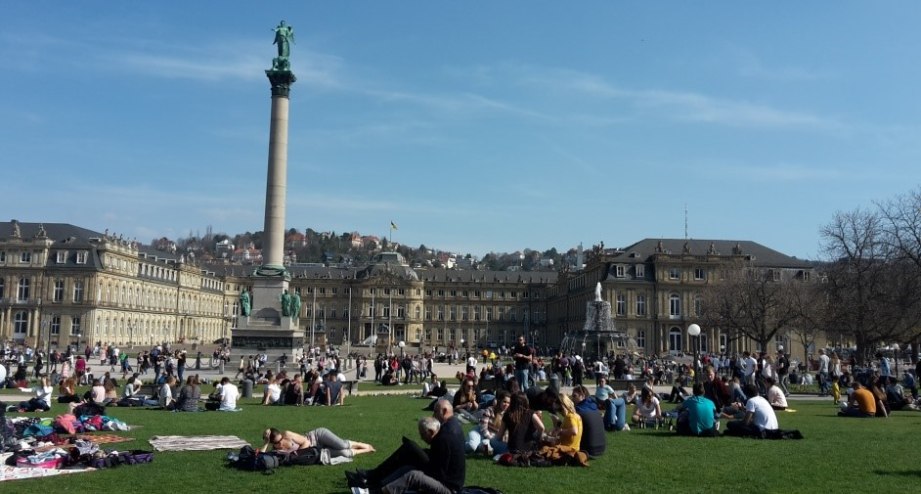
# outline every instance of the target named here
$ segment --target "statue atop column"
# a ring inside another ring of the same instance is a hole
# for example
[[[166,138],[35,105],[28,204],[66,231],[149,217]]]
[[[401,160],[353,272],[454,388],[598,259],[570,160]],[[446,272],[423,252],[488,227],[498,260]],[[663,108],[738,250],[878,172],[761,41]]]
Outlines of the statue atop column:
[[[290,52],[290,45],[294,40],[294,34],[293,27],[288,25],[282,20],[277,27],[274,28],[275,36],[273,44],[277,45],[277,51],[278,55],[273,61],[273,66],[272,70],[276,70],[283,71],[290,70],[290,64],[289,60]]]

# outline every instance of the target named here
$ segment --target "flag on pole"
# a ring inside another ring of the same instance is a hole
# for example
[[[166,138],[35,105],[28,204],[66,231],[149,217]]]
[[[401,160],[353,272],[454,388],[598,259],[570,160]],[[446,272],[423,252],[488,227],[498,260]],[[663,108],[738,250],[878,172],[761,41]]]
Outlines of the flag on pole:
[[[396,224],[392,221],[391,220],[390,225],[391,230],[398,230],[398,228]]]

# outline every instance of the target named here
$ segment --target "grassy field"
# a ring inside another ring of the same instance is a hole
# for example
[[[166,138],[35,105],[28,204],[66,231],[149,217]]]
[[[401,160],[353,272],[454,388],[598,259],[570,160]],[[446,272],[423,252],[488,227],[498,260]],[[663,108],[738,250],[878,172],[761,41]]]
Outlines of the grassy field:
[[[726,492],[913,492],[921,478],[916,436],[921,425],[921,412],[897,412],[890,419],[847,419],[835,417],[836,409],[830,401],[792,401],[796,413],[779,413],[781,428],[801,430],[805,440],[765,441],[724,437],[703,439],[679,437],[666,431],[642,430],[608,434],[608,452],[585,468],[562,467],[521,469],[498,466],[483,458],[467,459],[467,485],[493,486],[509,494],[635,492],[721,493]],[[352,397],[344,407],[261,407],[252,400],[242,400],[242,413],[173,413],[144,409],[110,408],[108,414],[137,427],[122,434],[136,441],[105,446],[121,449],[151,449],[146,440],[155,435],[234,434],[252,443],[260,440],[261,431],[269,425],[301,432],[324,425],[343,437],[373,443],[379,453],[361,456],[346,465],[281,468],[272,476],[224,468],[226,451],[198,452],[159,452],[152,464],[123,467],[83,474],[0,483],[0,493],[70,492],[134,492],[183,493],[201,492],[346,493],[343,470],[373,467],[398,445],[401,434],[416,439],[415,424],[426,402],[404,396]],[[57,404],[51,413],[58,414],[65,408]]]

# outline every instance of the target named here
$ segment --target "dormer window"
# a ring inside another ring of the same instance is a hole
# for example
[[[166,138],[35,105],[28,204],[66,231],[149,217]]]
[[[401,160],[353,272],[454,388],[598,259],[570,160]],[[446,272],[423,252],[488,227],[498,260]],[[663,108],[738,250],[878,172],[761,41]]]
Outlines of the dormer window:
[[[88,255],[87,251],[77,251],[76,256],[76,263],[79,264],[86,264]]]
[[[62,264],[66,263],[67,255],[67,251],[57,251],[56,256],[56,263],[58,264]]]

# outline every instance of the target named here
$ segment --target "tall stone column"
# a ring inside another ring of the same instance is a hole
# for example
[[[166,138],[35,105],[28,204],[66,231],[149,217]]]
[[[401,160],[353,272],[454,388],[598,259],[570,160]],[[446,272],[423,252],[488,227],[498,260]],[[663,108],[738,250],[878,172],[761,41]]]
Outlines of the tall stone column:
[[[284,235],[285,230],[286,193],[289,100],[290,86],[296,79],[291,70],[266,70],[267,75],[272,85],[272,98],[266,193],[262,267],[266,270],[275,270],[284,271],[283,258]]]
[[[282,21],[276,29],[275,43],[279,48],[278,57],[273,59],[272,68],[265,71],[270,82],[272,96],[262,255],[263,261],[250,278],[251,288],[249,296],[251,300],[251,311],[239,318],[236,327],[232,329],[232,345],[237,348],[291,352],[303,346],[303,335],[298,331],[297,316],[293,314],[286,315],[281,300],[289,300],[291,295],[285,295],[291,277],[284,265],[284,248],[286,197],[289,102],[290,87],[297,79],[291,71],[288,58],[289,44],[293,39],[293,29]]]

